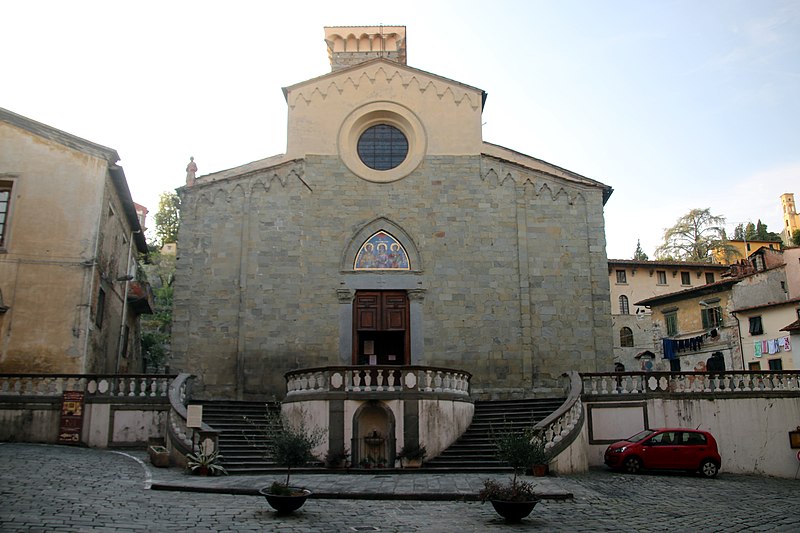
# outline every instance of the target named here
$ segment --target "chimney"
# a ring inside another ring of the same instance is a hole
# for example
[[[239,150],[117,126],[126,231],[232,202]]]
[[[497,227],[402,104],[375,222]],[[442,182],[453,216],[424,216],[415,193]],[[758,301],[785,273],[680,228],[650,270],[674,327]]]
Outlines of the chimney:
[[[381,57],[406,65],[406,26],[380,26],[348,26],[324,27],[325,39],[332,71],[346,68],[373,59]]]

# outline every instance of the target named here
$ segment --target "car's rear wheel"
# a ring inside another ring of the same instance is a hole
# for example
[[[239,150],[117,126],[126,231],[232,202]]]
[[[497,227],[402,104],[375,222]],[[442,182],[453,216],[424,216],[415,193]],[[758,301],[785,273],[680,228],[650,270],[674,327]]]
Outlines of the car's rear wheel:
[[[704,477],[708,478],[712,478],[716,476],[718,472],[718,466],[713,460],[709,459],[705,459],[700,466],[700,472]]]
[[[628,457],[624,462],[624,468],[626,472],[633,474],[639,473],[641,469],[641,462],[639,458],[635,457]]]

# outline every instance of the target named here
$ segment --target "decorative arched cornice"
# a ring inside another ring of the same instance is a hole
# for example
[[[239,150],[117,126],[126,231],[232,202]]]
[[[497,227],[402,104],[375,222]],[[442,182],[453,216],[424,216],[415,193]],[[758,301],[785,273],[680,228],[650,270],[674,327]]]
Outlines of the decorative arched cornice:
[[[543,196],[554,201],[564,199],[571,205],[577,202],[586,202],[586,197],[584,193],[577,185],[565,183],[556,177],[541,171],[529,169],[510,163],[505,163],[499,160],[484,158],[481,165],[481,179],[492,187],[500,187],[508,185],[515,187],[520,187],[525,191],[531,192],[537,197]]]
[[[336,94],[340,95],[347,91],[356,90],[365,85],[372,87],[383,85],[400,85],[407,90],[418,90],[421,94],[434,93],[441,101],[452,101],[457,107],[464,103],[468,105],[475,111],[482,107],[483,99],[482,92],[476,89],[470,90],[460,87],[454,82],[432,78],[423,77],[422,72],[411,71],[399,65],[396,67],[383,63],[375,69],[359,69],[339,78],[333,79],[328,83],[310,84],[292,89],[291,95],[287,94],[287,103],[291,109],[300,104],[310,105],[316,100],[324,100],[330,95]]]
[[[262,169],[249,170],[240,174],[205,183],[199,181],[194,187],[182,189],[182,204],[189,209],[200,209],[200,206],[212,207],[221,203],[228,203],[236,196],[246,197],[258,191],[270,191],[273,187],[278,186],[285,188],[299,182],[305,189],[311,191],[311,188],[304,179],[304,166],[302,161],[295,160],[279,165]]]
[[[409,260],[410,270],[391,271],[381,271],[389,274],[415,272],[419,272],[423,270],[422,260],[415,242],[407,232],[399,225],[384,217],[378,217],[360,227],[353,235],[343,251],[340,263],[340,270],[344,272],[355,272],[354,267],[355,258],[363,243],[378,231],[383,230],[391,234],[403,245]]]

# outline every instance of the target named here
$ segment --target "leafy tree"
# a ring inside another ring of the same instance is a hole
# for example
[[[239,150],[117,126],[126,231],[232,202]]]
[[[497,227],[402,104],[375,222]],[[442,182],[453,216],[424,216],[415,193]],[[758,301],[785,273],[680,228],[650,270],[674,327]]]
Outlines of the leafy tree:
[[[749,221],[746,225],[740,224],[737,225],[734,231],[734,239],[738,241],[758,241],[777,242],[781,240],[780,235],[773,232],[769,232],[766,224],[763,224],[760,219],[759,219],[756,225]]]
[[[177,239],[180,220],[179,218],[180,200],[179,196],[173,192],[163,192],[160,197],[158,210],[154,217],[156,235],[160,238],[160,245],[162,246],[167,243],[176,243]]]
[[[725,217],[712,215],[709,208],[702,209],[696,208],[677,220],[676,224],[664,231],[664,243],[656,249],[656,258],[661,259],[674,259],[686,261],[711,262],[713,258],[712,252],[718,250],[727,256],[739,254],[728,242],[723,228]]]
[[[800,246],[800,229],[796,230],[795,229],[791,236],[791,244],[795,246]]]
[[[641,247],[640,240],[637,240],[637,244],[635,252],[633,258],[633,260],[642,261],[647,261],[648,259],[648,255],[643,251]]]
[[[158,249],[150,249],[150,264],[144,266],[143,270],[152,286],[154,295],[154,306],[153,315],[143,316],[141,321],[142,335],[141,341],[143,354],[148,367],[157,370],[165,364],[170,352],[170,346],[172,315],[173,284],[175,269],[175,256],[171,254],[162,254]]]

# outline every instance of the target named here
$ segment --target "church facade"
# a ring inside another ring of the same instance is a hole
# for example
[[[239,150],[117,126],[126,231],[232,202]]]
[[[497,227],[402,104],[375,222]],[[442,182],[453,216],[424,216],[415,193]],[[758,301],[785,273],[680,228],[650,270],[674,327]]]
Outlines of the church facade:
[[[520,398],[551,392],[564,371],[613,371],[609,292],[603,208],[612,191],[607,185],[482,139],[481,117],[487,93],[474,87],[410,67],[405,62],[405,27],[333,27],[324,29],[332,72],[283,89],[288,106],[287,153],[190,180],[180,190],[181,218],[173,316],[173,368],[195,374],[194,397],[243,399],[282,398],[286,393],[285,373],[296,369],[351,365],[418,366],[457,369],[471,373],[470,387],[473,398]]]

